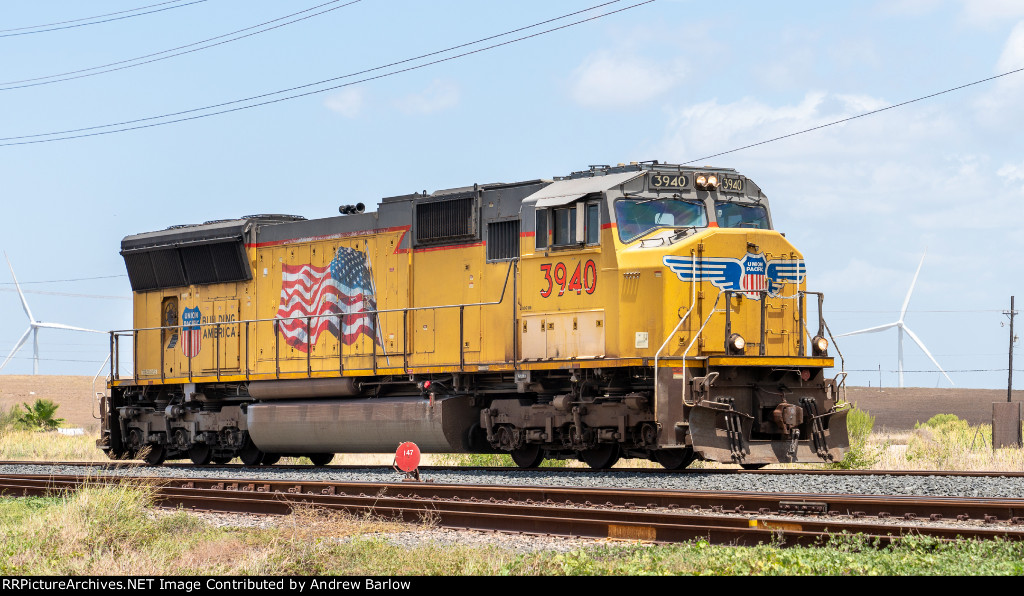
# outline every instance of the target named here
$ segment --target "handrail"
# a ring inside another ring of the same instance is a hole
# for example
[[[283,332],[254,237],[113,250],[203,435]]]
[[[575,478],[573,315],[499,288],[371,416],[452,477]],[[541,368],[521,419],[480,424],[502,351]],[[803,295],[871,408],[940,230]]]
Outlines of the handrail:
[[[251,323],[273,323],[275,332],[275,376],[279,379],[281,374],[280,365],[279,326],[284,322],[302,320],[306,322],[307,330],[307,345],[310,341],[309,332],[312,319],[319,320],[326,317],[338,317],[340,322],[343,317],[353,315],[376,315],[379,327],[380,314],[403,313],[403,346],[404,368],[408,369],[408,313],[414,311],[439,310],[458,308],[460,312],[460,337],[459,342],[460,366],[464,366],[463,334],[464,318],[464,309],[468,307],[500,305],[504,302],[513,267],[517,265],[519,258],[510,260],[499,298],[495,301],[386,309],[365,310],[354,313],[335,313],[319,315],[304,315],[293,317],[279,317],[260,319],[248,319],[228,322],[223,321],[182,325],[136,328],[110,331],[111,379],[119,379],[120,375],[115,371],[114,361],[119,359],[119,338],[130,334],[133,338],[133,380],[138,378],[137,362],[138,340],[140,332],[146,332],[170,330],[181,331],[183,336],[186,328],[196,328],[213,327],[218,329],[216,340],[216,375],[219,381],[220,373],[220,345],[219,328],[224,325],[233,326],[244,325],[246,332],[246,351],[245,374],[249,379],[250,369],[248,356],[249,340],[249,327]],[[311,351],[307,346],[307,376],[312,377]],[[376,338],[374,338],[374,352],[372,356],[372,367],[375,373],[377,368]],[[192,364],[193,356],[188,356],[188,379],[192,383],[193,373]],[[161,379],[164,379],[163,352],[161,348]],[[343,358],[342,350],[339,346],[339,360]],[[339,370],[343,371],[343,364],[339,363]]]
[[[685,360],[686,356],[706,327],[712,316],[717,312],[717,305],[722,295],[727,290],[720,290],[711,309],[711,310],[704,322],[687,347],[682,356],[685,365]],[[682,397],[684,406],[692,407],[697,404],[691,404],[687,402],[686,397],[687,387],[684,380]]]
[[[371,310],[360,311],[356,313],[340,313],[340,315],[397,313],[411,311],[443,309],[464,307],[497,305],[503,302],[512,268],[512,264],[519,259],[513,259],[510,263],[506,276],[501,295],[497,301],[470,303],[459,303],[443,305]],[[230,322],[208,323],[201,323],[186,326],[191,327],[211,326],[219,324],[225,324],[232,325],[244,323],[276,322],[284,322],[313,317],[317,318],[333,316],[337,316],[337,314],[329,315],[305,315],[294,317],[278,317],[262,319],[248,319]],[[150,327],[116,330],[108,332],[122,334],[138,331],[153,331],[169,329],[180,329],[187,325],[173,325],[175,326]]]
[[[654,399],[655,407],[657,407],[659,392],[658,374],[660,354],[668,344],[671,339],[682,325],[688,318],[696,306],[696,283],[691,283],[691,296],[690,307],[670,334],[667,335],[664,342],[656,353],[654,360]],[[691,248],[691,259],[696,251]]]

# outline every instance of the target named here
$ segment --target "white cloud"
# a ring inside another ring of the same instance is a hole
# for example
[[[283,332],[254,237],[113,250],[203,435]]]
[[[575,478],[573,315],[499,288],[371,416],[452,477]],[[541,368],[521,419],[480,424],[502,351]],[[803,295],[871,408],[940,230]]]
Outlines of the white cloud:
[[[1019,107],[1024,101],[1024,73],[1016,73],[997,80],[976,102],[979,120],[988,125],[1002,128],[1008,124],[1007,118],[1015,118],[1019,123],[1020,115]],[[997,75],[1024,68],[1024,20],[1012,29],[995,68]],[[1020,3],[1024,8],[1024,2]]]
[[[570,78],[570,97],[578,104],[587,108],[608,109],[635,106],[661,95],[683,81],[687,70],[681,59],[661,65],[634,55],[620,55],[605,51],[599,51],[587,57],[581,65],[575,69]]]
[[[997,70],[1004,72],[1017,69],[1024,68],[1024,20],[1015,26],[1009,37],[1002,53],[997,63]],[[1024,9],[1024,1],[1020,4]]]
[[[405,114],[414,115],[420,115],[429,114],[455,107],[459,104],[461,96],[460,88],[453,82],[435,79],[427,88],[418,93],[407,96],[395,102],[396,107]]]
[[[997,171],[997,175],[1002,178],[1006,183],[1014,186],[1020,194],[1024,194],[1024,167],[1024,163],[1017,165],[1008,164],[1004,166]]]
[[[365,93],[362,88],[356,87],[348,87],[338,93],[331,96],[326,99],[325,104],[327,108],[348,118],[354,118],[359,115],[365,102]]]
[[[877,9],[884,14],[903,16],[919,16],[930,13],[945,3],[945,0],[884,0],[878,4]]]
[[[966,19],[971,23],[977,25],[985,25],[997,23],[1010,19],[1024,17],[1024,3],[1020,0],[961,0],[963,4],[963,12]]]

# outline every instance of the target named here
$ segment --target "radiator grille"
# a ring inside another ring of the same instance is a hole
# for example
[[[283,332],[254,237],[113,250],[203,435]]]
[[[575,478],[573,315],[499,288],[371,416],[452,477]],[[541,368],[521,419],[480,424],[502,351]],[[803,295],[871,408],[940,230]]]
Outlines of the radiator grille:
[[[475,196],[466,197],[416,204],[416,238],[417,244],[437,244],[472,240],[478,238]]]
[[[492,261],[519,258],[519,247],[520,223],[518,219],[508,221],[492,222],[488,224],[487,235],[487,260]]]

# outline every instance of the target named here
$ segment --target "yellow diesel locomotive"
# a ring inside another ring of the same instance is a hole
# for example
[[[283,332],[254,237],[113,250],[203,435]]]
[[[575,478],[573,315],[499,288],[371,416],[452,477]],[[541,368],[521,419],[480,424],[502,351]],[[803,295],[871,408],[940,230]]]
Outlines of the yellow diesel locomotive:
[[[757,467],[776,462],[829,462],[841,458],[848,446],[842,374],[826,376],[832,365],[820,293],[808,292],[803,255],[774,227],[768,201],[757,184],[731,169],[687,167],[654,162],[591,167],[564,177],[472,186],[383,198],[376,213],[364,213],[362,205],[342,206],[336,217],[310,220],[297,216],[255,215],[128,236],[120,244],[134,296],[134,328],[110,333],[111,372],[98,445],[112,458],[190,459],[198,465],[240,458],[247,465],[273,465],[283,454],[307,456],[321,466],[341,452],[390,452],[403,441],[415,441],[424,452],[509,453],[519,466],[534,467],[546,458],[579,459],[596,468],[612,467],[620,457],[652,459],[673,470],[700,459]]]

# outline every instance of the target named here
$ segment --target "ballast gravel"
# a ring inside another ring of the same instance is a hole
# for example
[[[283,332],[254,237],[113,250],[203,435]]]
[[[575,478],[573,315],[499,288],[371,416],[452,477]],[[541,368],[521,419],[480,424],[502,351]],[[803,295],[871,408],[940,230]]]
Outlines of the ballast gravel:
[[[1009,498],[1024,498],[1024,477],[903,476],[875,475],[770,474],[725,474],[693,472],[684,474],[625,472],[563,472],[523,471],[512,469],[506,471],[475,470],[453,471],[423,471],[421,479],[438,484],[468,484],[613,488],[694,491],[732,491],[774,493],[935,496]],[[304,470],[271,467],[252,468],[157,467],[53,466],[0,464],[0,474],[97,475],[101,474],[134,477],[197,477],[227,480],[362,482],[394,483],[402,481],[402,475],[387,467],[336,469],[329,468]]]

